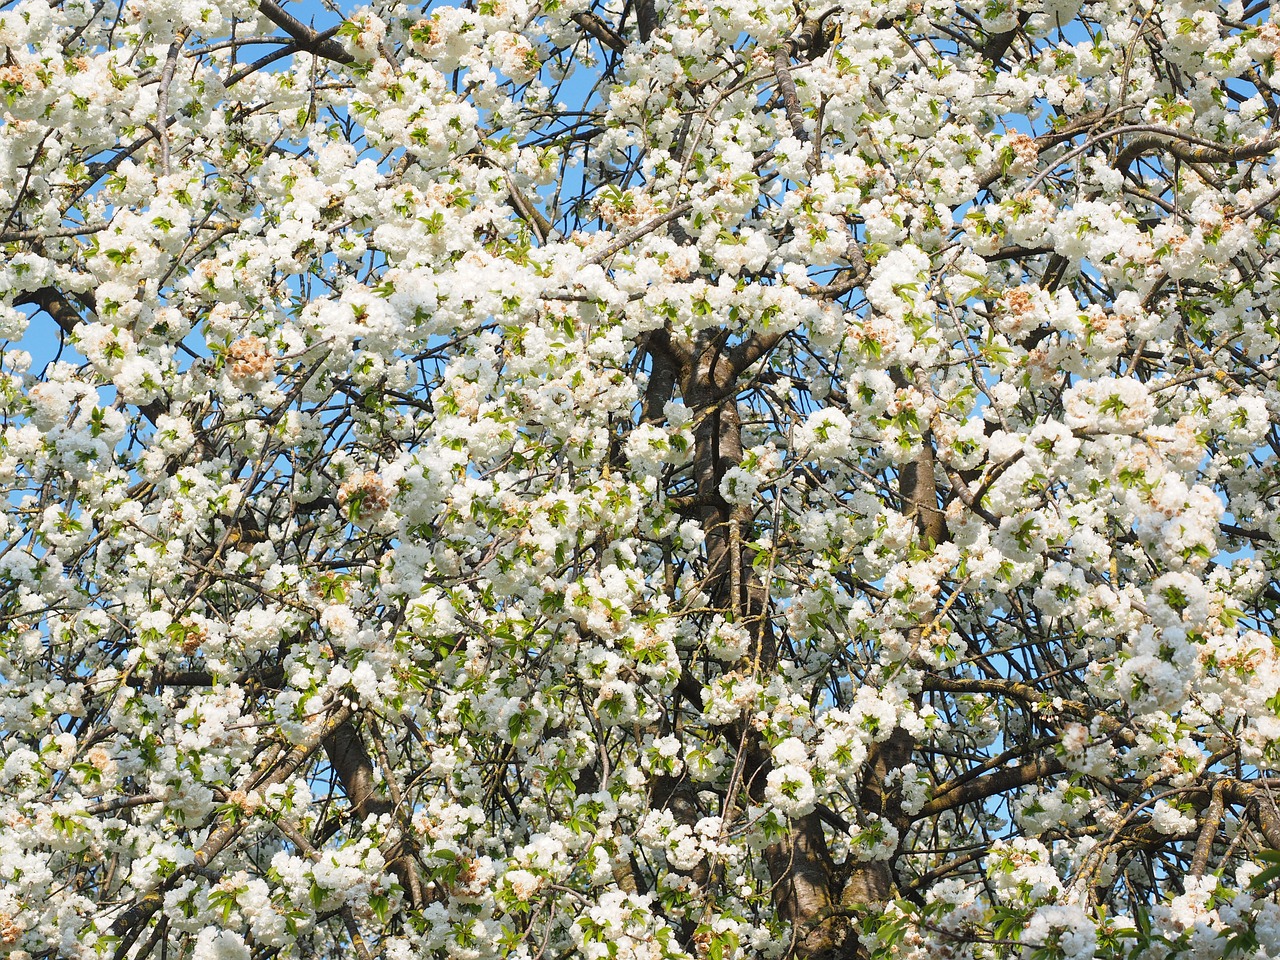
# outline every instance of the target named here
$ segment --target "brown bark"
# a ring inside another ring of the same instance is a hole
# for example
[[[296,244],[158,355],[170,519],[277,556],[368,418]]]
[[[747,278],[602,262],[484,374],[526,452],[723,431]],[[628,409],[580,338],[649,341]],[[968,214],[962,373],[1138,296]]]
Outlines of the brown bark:
[[[828,850],[820,814],[813,812],[792,822],[789,840],[769,846],[765,854],[773,884],[773,897],[780,917],[793,925],[793,955],[811,960],[853,960],[858,954],[858,942],[846,917],[840,913],[834,897],[835,887],[834,867]]]
[[[910,762],[915,748],[914,739],[905,729],[898,727],[883,741],[874,745],[869,752],[860,797],[862,812],[882,818],[898,830],[901,843],[910,824],[902,811],[900,791],[889,786],[890,775]],[[949,537],[944,514],[939,507],[932,434],[927,430],[921,440],[922,446],[915,459],[902,467],[899,477],[899,491],[904,515],[914,518],[918,534],[927,544],[938,545]],[[852,871],[840,902],[847,907],[862,906],[887,900],[895,896],[898,883],[891,860],[858,864]],[[926,617],[909,634],[913,646],[921,641],[925,628],[934,619],[935,613]],[[895,377],[900,386],[908,382],[904,374]]]
[[[719,331],[702,333],[680,370],[684,400],[700,418],[695,429],[694,470],[707,554],[707,586],[713,605],[746,627],[752,638],[752,651],[735,668],[769,672],[776,666],[777,652],[769,618],[767,586],[755,572],[750,551],[742,545],[751,541],[752,509],[726,502],[719,489],[726,472],[741,462],[743,453],[736,385],[741,372],[775,345],[779,338],[752,338],[733,349],[725,349],[725,335]],[[815,811],[792,822],[788,837],[764,851],[773,886],[773,899],[781,917],[792,923],[794,932],[792,956],[825,960],[856,956],[857,942],[847,918],[836,910],[835,879],[821,815]],[[757,731],[744,722],[731,726],[730,734],[740,751],[738,781],[756,799],[761,799],[770,759]]]
[[[371,815],[379,816],[394,812],[394,803],[378,791],[373,762],[361,736],[352,721],[348,720],[337,727],[323,742],[326,754],[351,805],[352,817],[361,822]],[[420,884],[414,854],[414,842],[406,835],[398,843],[383,851],[389,867],[412,905],[421,906]]]
[[[281,8],[274,0],[260,0],[259,11],[291,37],[300,48],[325,59],[344,64],[353,63],[354,59],[340,43],[306,25]]]
[[[657,20],[654,0],[636,0],[635,6],[638,30],[641,42],[647,42],[657,26]]]
[[[620,53],[626,49],[626,42],[598,16],[590,12],[582,12],[574,15],[572,19],[588,34],[602,44],[615,52]]]
[[[983,777],[969,780],[950,789],[940,788],[938,794],[920,810],[921,817],[930,817],[966,804],[978,802],[1028,784],[1036,783],[1056,774],[1064,772],[1066,767],[1056,756],[1039,758],[1017,766],[1003,769]]]
[[[662,422],[665,404],[672,398],[673,391],[680,375],[680,359],[674,350],[669,332],[665,329],[652,331],[643,344],[651,360],[651,368],[644,399],[641,422],[652,424]]]

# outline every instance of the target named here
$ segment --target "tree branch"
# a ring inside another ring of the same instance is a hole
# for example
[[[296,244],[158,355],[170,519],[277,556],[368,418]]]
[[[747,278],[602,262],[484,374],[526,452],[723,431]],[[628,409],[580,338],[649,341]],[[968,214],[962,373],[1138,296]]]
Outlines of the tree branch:
[[[572,19],[587,33],[601,43],[617,53],[621,53],[626,50],[627,43],[597,15],[590,12],[581,12],[573,15]]]
[[[997,794],[1036,782],[1066,771],[1065,765],[1055,757],[1043,757],[1015,767],[1003,769],[988,776],[966,782],[948,790],[946,784],[942,785],[939,793],[920,810],[919,817],[932,817],[970,803],[979,802]]]
[[[292,37],[300,49],[328,60],[344,64],[354,63],[354,58],[342,45],[299,21],[272,0],[259,0],[259,9],[261,13]]]

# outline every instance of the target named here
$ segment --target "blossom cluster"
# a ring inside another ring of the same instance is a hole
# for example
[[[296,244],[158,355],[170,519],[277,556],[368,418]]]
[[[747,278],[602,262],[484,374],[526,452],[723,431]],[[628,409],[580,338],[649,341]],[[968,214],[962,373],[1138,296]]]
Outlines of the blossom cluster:
[[[1276,878],[1280,752],[1280,419],[1274,79],[1280,40],[1268,6],[1165,0],[961,4],[951,0],[634,0],[347,5],[314,27],[272,0],[20,0],[0,11],[0,486],[0,957],[225,959],[326,956],[734,960],[800,957],[1264,958],[1280,952]]]

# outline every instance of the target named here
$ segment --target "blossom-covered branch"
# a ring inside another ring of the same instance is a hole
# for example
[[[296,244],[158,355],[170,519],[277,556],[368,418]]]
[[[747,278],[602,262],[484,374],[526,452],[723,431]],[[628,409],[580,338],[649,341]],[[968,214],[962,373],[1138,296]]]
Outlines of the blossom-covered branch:
[[[321,957],[690,960],[1271,957],[1280,953],[1280,771],[1280,461],[1277,27],[1266,4],[774,0],[403,4],[21,0],[0,11],[0,485],[0,956],[254,960]]]

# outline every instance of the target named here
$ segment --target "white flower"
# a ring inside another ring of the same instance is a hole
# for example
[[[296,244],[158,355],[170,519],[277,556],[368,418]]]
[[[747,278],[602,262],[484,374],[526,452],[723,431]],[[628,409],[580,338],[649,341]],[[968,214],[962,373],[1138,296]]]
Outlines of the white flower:
[[[816,460],[824,460],[849,455],[852,446],[851,425],[849,419],[839,410],[832,408],[825,408],[813,414],[796,432],[796,445],[798,449]]]
[[[193,960],[250,960],[252,954],[248,946],[240,935],[230,930],[220,930],[214,927],[204,927],[197,938]]]
[[[1196,829],[1197,821],[1194,816],[1182,813],[1178,808],[1163,800],[1157,802],[1151,809],[1151,825],[1158,832],[1167,835],[1187,835]]]
[[[987,864],[987,872],[1001,898],[1009,902],[1016,902],[1025,897],[1027,901],[1033,902],[1047,898],[1064,886],[1053,866],[1048,849],[1037,840],[1022,837],[1009,840],[998,840],[992,845]]]
[[[908,313],[916,310],[928,299],[928,285],[929,256],[913,244],[905,244],[882,257],[872,270],[872,278],[865,288],[867,299],[876,310],[894,319],[901,320]]]
[[[1065,960],[1091,960],[1095,955],[1097,944],[1097,932],[1094,923],[1078,905],[1046,905],[1035,909],[1022,933],[1021,941],[1028,946],[1049,947],[1056,946]]]
[[[1134,433],[1150,424],[1155,414],[1155,405],[1150,393],[1144,383],[1132,378],[1104,378],[1077,382],[1065,391],[1062,402],[1065,413],[1065,422],[1069,427],[1115,433]]]
[[[731,505],[749,505],[760,486],[760,478],[740,466],[733,466],[726,472],[719,486],[719,491],[722,497]]]
[[[535,51],[531,43],[523,36],[500,30],[491,38],[498,60],[500,69],[509,77],[519,83],[526,82],[536,76],[540,65]]]
[[[707,637],[708,649],[712,655],[726,662],[732,662],[748,654],[751,648],[751,633],[743,624],[726,622],[721,618],[717,618]]]
[[[536,874],[524,869],[514,869],[506,872],[503,876],[505,881],[510,887],[513,895],[520,901],[527,901],[535,894],[542,884],[542,878]]]
[[[1066,726],[1063,732],[1061,740],[1064,749],[1070,754],[1081,754],[1089,743],[1089,730],[1081,723],[1071,723]]]
[[[635,691],[631,684],[622,680],[611,680],[602,685],[594,704],[595,711],[606,726],[624,725],[635,718],[637,707]]]
[[[765,797],[767,801],[788,817],[798,818],[812,811],[816,802],[816,793],[810,774],[801,766],[794,764],[785,764],[770,771],[766,779]]]
[[[782,741],[773,748],[772,753],[773,763],[779,767],[805,764],[808,760],[808,752],[804,744],[799,738],[791,737]]]
[[[337,638],[347,639],[354,635],[358,628],[358,622],[352,610],[348,605],[340,603],[327,605],[321,613],[319,619],[320,626],[333,636]]]
[[[691,827],[687,825],[679,825],[672,829],[668,835],[666,852],[669,863],[678,870],[688,871],[694,869],[703,860],[705,855]]]

